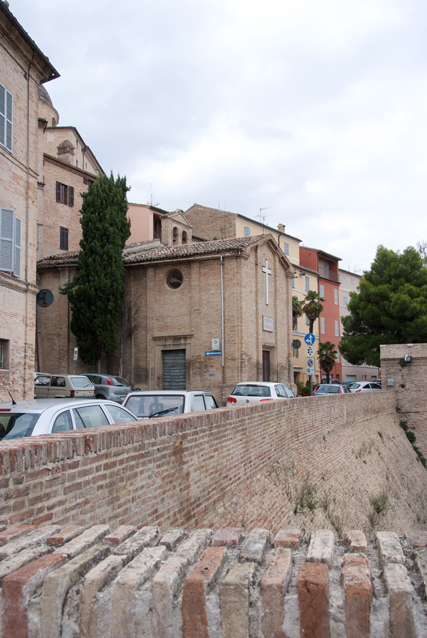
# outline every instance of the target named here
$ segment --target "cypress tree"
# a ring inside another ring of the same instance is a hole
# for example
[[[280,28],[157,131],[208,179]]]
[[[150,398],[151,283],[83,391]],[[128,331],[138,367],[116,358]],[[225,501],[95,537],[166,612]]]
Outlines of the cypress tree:
[[[130,234],[130,222],[127,217],[126,178],[114,178],[112,173],[110,177],[100,176],[94,183],[90,184],[87,192],[82,194],[83,200],[81,215],[82,236],[78,261],[78,272],[72,281],[61,289],[61,294],[66,294],[72,310],[71,329],[76,338],[80,357],[87,365],[100,361],[102,352],[109,353],[117,349],[116,326],[122,310],[125,288],[123,278],[124,273],[122,253],[126,241]]]

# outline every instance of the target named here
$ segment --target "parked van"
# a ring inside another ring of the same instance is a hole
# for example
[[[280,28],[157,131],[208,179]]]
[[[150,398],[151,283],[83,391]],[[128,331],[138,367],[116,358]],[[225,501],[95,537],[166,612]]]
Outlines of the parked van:
[[[95,389],[93,385],[86,376],[80,375],[64,375],[56,374],[36,373],[34,383],[34,398],[38,399],[45,398],[86,398],[95,396]]]

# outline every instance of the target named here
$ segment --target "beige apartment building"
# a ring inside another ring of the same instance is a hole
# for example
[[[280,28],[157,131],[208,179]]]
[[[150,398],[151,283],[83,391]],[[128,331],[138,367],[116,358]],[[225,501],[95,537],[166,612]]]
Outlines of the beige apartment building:
[[[60,76],[57,71],[15,18],[5,3],[0,2],[0,226],[1,233],[0,242],[0,400],[9,400],[8,388],[15,399],[32,398],[35,348],[36,297],[38,290],[36,279],[37,222],[37,193],[41,170],[40,159],[42,153],[44,122],[38,118],[39,86]]]
[[[43,123],[43,132],[39,163],[41,168],[38,184],[37,256],[37,260],[64,251],[78,251],[81,237],[80,212],[83,201],[82,194],[86,192],[90,183],[104,172],[96,158],[75,127],[58,126],[59,114],[53,105],[50,96],[42,85],[39,89],[39,121]]]
[[[339,294],[340,317],[349,315],[348,304],[350,300],[350,292],[358,292],[359,283],[362,277],[352,272],[346,270],[340,269],[339,274],[340,283]],[[359,366],[353,365],[348,362],[341,355],[342,373],[342,381],[372,381],[380,378],[380,372],[379,368],[373,366],[369,366],[365,364]],[[343,332],[343,326],[341,321],[341,335]]]

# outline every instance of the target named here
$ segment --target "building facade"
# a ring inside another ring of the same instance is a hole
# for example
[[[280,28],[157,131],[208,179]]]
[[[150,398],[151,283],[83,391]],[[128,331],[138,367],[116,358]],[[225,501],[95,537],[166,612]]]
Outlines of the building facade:
[[[169,389],[165,371],[172,369],[174,378],[180,379],[181,388],[211,390],[222,405],[238,381],[269,380],[293,384],[292,349],[291,283],[293,268],[273,239],[266,236],[164,246],[158,241],[129,245],[124,251],[127,293],[131,300],[135,322],[132,333],[124,347],[123,375],[133,384],[145,389]],[[68,330],[69,310],[66,297],[57,294],[58,289],[76,272],[77,253],[45,259],[39,263],[40,279],[44,288],[52,292],[54,300],[50,306],[40,310],[39,323],[44,334],[43,346],[40,353],[42,369],[64,372],[72,371],[75,340]],[[113,373],[119,369],[119,351],[102,360],[103,370]],[[78,360],[76,371],[82,373],[90,371],[90,367]],[[214,347],[215,340],[219,340],[220,354]]]
[[[328,341],[335,345],[337,351],[339,346],[341,330],[339,299],[339,290],[340,284],[338,270],[339,258],[317,249],[300,246],[300,264],[318,273],[318,291],[319,295],[322,300],[323,309],[319,318],[319,342],[324,343]],[[330,378],[338,381],[342,381],[341,353],[337,352],[337,360],[335,365],[330,373]],[[321,378],[325,379],[327,376],[324,372],[320,370]]]
[[[339,291],[340,319],[344,316],[349,315],[348,304],[350,300],[350,295],[352,292],[357,293],[361,276],[347,270],[339,269],[340,288]],[[380,378],[380,372],[379,368],[365,364],[361,365],[353,365],[348,362],[341,355],[342,373],[342,380],[350,382],[353,381],[372,381]],[[344,329],[341,322],[341,335]]]
[[[35,341],[36,297],[38,290],[36,279],[37,222],[37,192],[40,170],[40,157],[45,123],[39,120],[38,105],[40,85],[60,76],[56,70],[18,22],[5,3],[0,2],[0,223],[1,236],[0,241],[0,400],[9,400],[8,388],[15,399],[32,398],[33,392]]]

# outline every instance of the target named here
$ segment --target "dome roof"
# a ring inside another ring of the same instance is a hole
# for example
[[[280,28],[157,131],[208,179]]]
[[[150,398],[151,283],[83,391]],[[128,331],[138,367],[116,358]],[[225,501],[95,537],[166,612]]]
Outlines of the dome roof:
[[[52,101],[49,94],[46,89],[41,83],[38,88],[39,99],[41,99],[54,108],[53,105]]]

